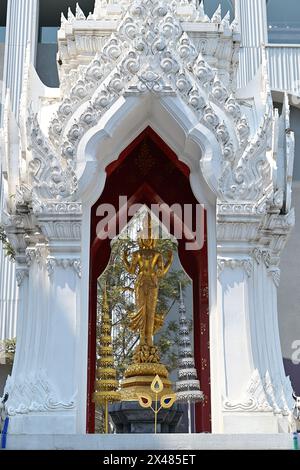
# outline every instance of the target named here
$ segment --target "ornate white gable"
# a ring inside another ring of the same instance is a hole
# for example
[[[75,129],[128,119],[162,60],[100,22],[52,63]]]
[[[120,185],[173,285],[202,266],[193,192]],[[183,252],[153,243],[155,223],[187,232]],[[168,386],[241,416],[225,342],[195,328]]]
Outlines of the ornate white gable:
[[[37,198],[76,198],[76,154],[79,143],[88,130],[95,126],[107,111],[121,96],[140,95],[152,93],[159,97],[166,94],[180,97],[218,142],[223,159],[222,164],[223,170],[220,178],[217,197],[222,201],[260,201],[272,183],[271,163],[267,158],[266,153],[272,140],[273,111],[269,90],[262,90],[265,110],[256,126],[251,121],[257,110],[253,107],[248,118],[244,113],[244,108],[236,97],[233,88],[236,70],[234,59],[236,52],[236,26],[229,24],[227,15],[222,21],[219,8],[211,20],[207,19],[201,4],[198,11],[193,3],[184,2],[144,1],[130,2],[123,13],[123,2],[119,5],[111,5],[113,16],[118,16],[119,23],[115,31],[110,35],[89,65],[81,70],[77,78],[70,74],[67,79],[69,92],[63,95],[57,107],[57,111],[49,124],[48,136],[43,135],[36,117],[32,115],[28,118],[29,141],[32,147],[32,160],[30,164],[30,183]],[[218,26],[217,31],[213,29],[219,43],[230,41],[231,61],[232,68],[224,85],[221,76],[225,72],[219,69],[217,61],[213,68],[206,60],[208,42],[199,41],[202,35],[211,36],[207,26]],[[185,31],[183,19],[189,20],[200,33],[190,35]],[[69,23],[74,25],[79,21],[85,21],[88,29],[89,20],[85,20],[78,9],[76,17],[69,14]],[[96,6],[96,18],[103,7]]]

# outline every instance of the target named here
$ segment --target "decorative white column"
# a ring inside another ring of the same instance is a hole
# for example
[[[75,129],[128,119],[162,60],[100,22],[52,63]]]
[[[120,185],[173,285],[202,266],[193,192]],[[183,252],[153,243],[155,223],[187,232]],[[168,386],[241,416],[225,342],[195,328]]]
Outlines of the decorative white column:
[[[11,109],[18,121],[20,99],[21,95],[26,49],[29,54],[30,63],[35,63],[38,34],[39,0],[8,0],[4,65],[3,86],[3,97],[5,97],[8,89],[10,90]],[[0,340],[16,338],[18,299],[18,290],[17,286],[15,264],[8,259],[3,249],[2,244],[0,244]],[[2,180],[1,185],[1,208],[3,208],[4,184]],[[0,124],[3,120],[4,110],[4,105],[2,108],[2,118],[0,115]],[[3,167],[3,162],[1,162],[1,170]]]
[[[67,255],[60,253],[52,252],[47,260],[47,264],[49,279],[49,309],[50,313],[48,330],[50,335],[47,350],[52,350],[51,354],[47,354],[47,359],[45,364],[45,368],[51,377],[55,378],[56,388],[63,403],[67,403],[75,399],[77,385],[75,376],[76,356],[77,326],[77,305],[80,293],[81,265],[79,252],[78,254],[71,253]]]
[[[293,226],[294,218],[293,210],[287,216],[281,215],[274,207],[267,215],[262,215],[254,207],[250,213],[250,205],[244,206],[219,206],[218,247],[218,306],[220,314],[219,336],[220,340],[220,360],[223,366],[222,381],[222,397],[223,433],[267,433],[288,432],[290,411],[292,407],[292,390],[290,382],[284,371],[280,342],[277,313],[277,290],[280,280],[279,260],[289,232]]]
[[[10,433],[43,434],[71,434],[76,433],[77,420],[78,358],[78,346],[81,340],[79,322],[78,324],[81,286],[81,259],[80,250],[81,228],[81,204],[65,203],[54,203],[44,208],[39,208],[35,215],[41,232],[31,236],[30,244],[26,250],[26,264],[18,262],[17,277],[20,288],[20,304],[18,322],[18,334],[20,339],[17,343],[16,355],[12,375],[7,382],[5,391],[10,395],[7,404],[10,421]],[[44,238],[45,242],[40,241]]]
[[[267,44],[268,40],[267,13],[266,0],[235,0],[236,17],[240,26],[241,34],[241,45],[239,71],[237,79],[237,86],[240,87],[246,86],[248,82],[252,80],[259,69],[262,59],[262,46]]]
[[[17,117],[19,113],[19,107],[23,78],[23,73],[26,51],[29,42],[30,63],[35,64],[38,35],[39,9],[39,0],[8,0],[6,35],[3,82],[4,81],[4,97],[6,94],[6,90],[9,89],[11,98],[12,109]]]
[[[8,339],[14,339],[16,336],[17,315],[18,303],[18,296],[16,279],[15,266],[7,257],[1,242],[0,244],[0,341]]]

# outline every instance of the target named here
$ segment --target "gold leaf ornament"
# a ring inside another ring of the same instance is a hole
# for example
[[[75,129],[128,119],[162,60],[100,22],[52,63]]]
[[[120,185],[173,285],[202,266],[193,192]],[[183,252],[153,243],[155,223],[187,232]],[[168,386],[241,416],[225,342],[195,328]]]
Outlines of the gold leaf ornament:
[[[157,394],[162,392],[164,387],[163,383],[159,376],[157,374],[153,381],[151,385],[151,388],[152,392]]]
[[[151,408],[152,404],[152,397],[149,395],[144,393],[142,394],[138,394],[138,398],[140,406],[146,409]]]
[[[166,395],[161,398],[161,407],[164,409],[169,409],[172,407],[176,400],[176,395],[174,394],[168,394],[170,395]]]

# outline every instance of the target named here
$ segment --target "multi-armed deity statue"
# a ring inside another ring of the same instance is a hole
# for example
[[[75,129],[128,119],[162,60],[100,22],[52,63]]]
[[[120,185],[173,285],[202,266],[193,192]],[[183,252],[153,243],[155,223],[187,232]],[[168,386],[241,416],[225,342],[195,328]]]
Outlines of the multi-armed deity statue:
[[[168,379],[168,373],[166,367],[160,363],[160,358],[158,349],[153,342],[153,337],[163,325],[164,317],[157,312],[157,308],[159,288],[159,281],[168,273],[173,261],[173,255],[172,251],[167,252],[166,257],[157,249],[157,240],[153,237],[151,218],[150,213],[145,217],[143,232],[138,241],[139,248],[129,256],[129,252],[124,252],[123,258],[126,269],[132,275],[136,276],[135,283],[135,299],[136,311],[131,317],[131,321],[130,326],[131,330],[139,334],[139,344],[136,349],[133,356],[133,363],[130,365],[125,373],[125,378],[122,383],[122,400],[136,400],[137,393],[147,390],[149,393],[150,385],[155,375],[159,375],[163,380],[165,389],[171,389],[171,383]]]

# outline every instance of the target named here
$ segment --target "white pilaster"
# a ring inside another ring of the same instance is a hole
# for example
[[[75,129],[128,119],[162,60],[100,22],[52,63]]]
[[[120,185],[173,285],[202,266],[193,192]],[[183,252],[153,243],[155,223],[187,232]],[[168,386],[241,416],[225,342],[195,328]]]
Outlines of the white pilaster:
[[[80,234],[80,228],[77,217],[74,222],[67,216],[67,220],[56,221],[60,214],[53,214],[45,221],[41,222],[41,226],[49,241],[48,245],[38,243],[26,250],[27,267],[20,266],[17,271],[17,277],[20,288],[20,306],[19,311],[17,351],[11,378],[7,380],[6,390],[9,394],[8,409],[11,433],[76,433],[77,384],[76,377],[76,349],[78,345],[77,330],[77,323],[81,276],[81,267],[78,238]],[[59,241],[58,233],[61,237]]]
[[[4,63],[4,74],[3,78],[4,86],[4,97],[7,89],[10,89],[10,93],[12,105],[12,109],[17,117],[18,116],[23,77],[23,73],[26,50],[29,42],[30,63],[35,64],[38,34],[39,6],[39,0],[8,0],[5,52]]]
[[[3,86],[3,97],[5,97],[8,89],[10,90],[11,108],[18,120],[20,98],[23,80],[23,76],[26,48],[32,63],[35,63],[37,41],[38,35],[38,22],[39,0],[8,0],[4,65]],[[15,264],[8,259],[0,243],[0,339],[10,339],[16,337],[18,293],[16,278]],[[3,209],[3,181],[1,187],[1,209]],[[1,168],[3,168],[3,162],[1,162]],[[4,112],[4,105],[2,108]]]
[[[252,80],[257,72],[260,66],[262,58],[262,45],[266,45],[268,41],[267,14],[266,0],[236,0],[235,4],[236,16],[240,26],[242,43],[241,45],[239,71],[237,79],[237,83],[238,87],[246,86],[248,82]]]
[[[14,366],[16,373],[22,367],[23,351],[26,350],[26,335],[25,331],[27,326],[28,300],[29,267],[25,263],[18,266],[18,269],[16,269],[16,277],[17,283],[19,290],[19,301],[18,316],[21,320],[17,323],[16,334],[18,338],[18,347],[15,355],[14,362]]]
[[[223,412],[223,425],[220,431],[227,433],[266,433],[289,432],[289,416],[292,405],[292,387],[284,372],[279,334],[277,314],[277,288],[280,282],[279,257],[287,237],[288,229],[293,224],[292,215],[282,216],[274,212],[264,219],[257,213],[240,219],[238,232],[234,213],[229,217],[220,216],[218,232],[218,306],[220,313],[220,361],[223,367],[221,396]],[[266,232],[271,225],[277,228],[277,238]]]
[[[251,274],[252,268],[251,259],[233,254],[222,258],[218,257],[219,283],[219,301],[223,308],[220,310],[224,313],[222,317],[224,334],[223,339],[224,363],[224,387],[225,395],[229,400],[234,401],[239,400],[240,396],[240,389],[246,386],[251,374],[252,363],[251,350],[249,346],[249,312],[245,300],[249,295],[249,277]],[[239,356],[239,360],[235,360],[237,353]]]
[[[14,339],[16,336],[17,313],[18,305],[18,295],[15,271],[15,266],[6,255],[2,243],[0,243],[0,341],[8,339]]]
[[[77,298],[80,293],[80,282],[81,272],[80,257],[73,254],[66,258],[64,254],[48,257],[47,262],[48,274],[50,279],[48,308],[50,313],[49,318],[47,341],[45,349],[47,353],[45,368],[53,379],[62,402],[69,402],[71,398],[75,400],[77,384],[75,378],[76,338]],[[49,355],[48,351],[53,351]]]

